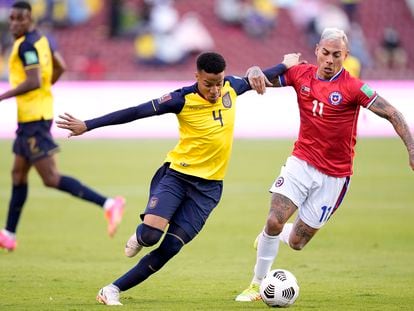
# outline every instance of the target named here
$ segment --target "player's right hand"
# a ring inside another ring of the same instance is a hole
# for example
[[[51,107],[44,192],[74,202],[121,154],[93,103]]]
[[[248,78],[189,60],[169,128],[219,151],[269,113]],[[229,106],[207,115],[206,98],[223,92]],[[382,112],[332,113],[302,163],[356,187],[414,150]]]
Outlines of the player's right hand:
[[[300,63],[299,59],[301,55],[301,53],[291,53],[289,54],[285,54],[283,59],[282,63],[288,68],[292,67]]]

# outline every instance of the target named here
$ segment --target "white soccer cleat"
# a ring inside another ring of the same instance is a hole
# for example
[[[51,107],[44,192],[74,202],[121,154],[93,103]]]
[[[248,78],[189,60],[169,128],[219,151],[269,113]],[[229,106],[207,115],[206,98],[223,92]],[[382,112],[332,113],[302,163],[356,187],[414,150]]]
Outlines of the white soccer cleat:
[[[127,257],[134,257],[143,247],[143,246],[139,244],[137,240],[136,233],[135,233],[130,237],[125,246],[124,252]]]
[[[103,304],[108,305],[114,306],[115,305],[122,305],[119,300],[119,295],[120,291],[115,285],[111,284],[100,289],[96,298],[97,301]]]

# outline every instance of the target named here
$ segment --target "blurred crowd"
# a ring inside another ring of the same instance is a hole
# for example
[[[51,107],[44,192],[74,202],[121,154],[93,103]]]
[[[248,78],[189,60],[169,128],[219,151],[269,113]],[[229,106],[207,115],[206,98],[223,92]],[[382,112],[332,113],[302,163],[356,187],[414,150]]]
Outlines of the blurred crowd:
[[[375,65],[385,68],[402,69],[407,65],[407,54],[400,40],[397,30],[390,26],[385,26],[382,39],[378,44],[372,56],[366,44],[367,40],[359,21],[360,16],[359,7],[361,0],[338,0],[336,3],[331,1],[309,0],[295,0],[296,4],[294,9],[290,10],[293,21],[307,34],[309,46],[313,47],[317,43],[324,28],[329,27],[336,27],[342,29],[348,34],[350,54],[343,65],[355,76],[360,76],[362,68],[369,68]]]
[[[87,22],[98,14],[105,14],[106,40],[130,40],[134,58],[130,62],[158,67],[185,63],[189,57],[197,54],[202,51],[211,50],[217,46],[215,40],[227,40],[224,38],[214,36],[203,21],[203,1],[198,2],[199,10],[189,10],[181,14],[177,8],[178,0],[31,0],[34,15],[41,30],[53,38],[53,32],[62,28],[75,27]],[[242,32],[252,40],[263,40],[279,27],[278,18],[281,9],[287,11],[294,24],[305,34],[308,47],[312,50],[325,27],[337,27],[345,30],[349,36],[351,56],[346,60],[345,67],[356,76],[360,76],[363,69],[375,67],[379,68],[400,69],[406,68],[409,56],[397,30],[384,20],[383,37],[374,50],[368,47],[366,35],[360,23],[360,7],[362,0],[205,0],[213,3],[214,16],[223,27],[232,27]],[[79,79],[105,79],[108,69],[100,51],[98,49],[86,52],[77,62],[76,70],[80,71]],[[8,9],[13,0],[0,0],[0,77],[4,80],[7,76],[7,52],[13,41],[7,31]],[[414,0],[395,0],[407,2],[408,7],[414,10]]]

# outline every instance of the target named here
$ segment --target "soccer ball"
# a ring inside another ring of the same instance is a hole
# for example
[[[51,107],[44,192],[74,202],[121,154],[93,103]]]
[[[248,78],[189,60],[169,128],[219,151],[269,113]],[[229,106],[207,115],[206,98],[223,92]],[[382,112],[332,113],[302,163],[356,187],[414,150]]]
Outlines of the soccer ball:
[[[265,277],[261,283],[260,288],[260,294],[262,299],[264,303],[271,307],[287,307],[291,305],[295,302],[299,295],[299,286],[297,282],[296,277],[290,272],[286,270],[282,269],[275,269],[268,272]]]

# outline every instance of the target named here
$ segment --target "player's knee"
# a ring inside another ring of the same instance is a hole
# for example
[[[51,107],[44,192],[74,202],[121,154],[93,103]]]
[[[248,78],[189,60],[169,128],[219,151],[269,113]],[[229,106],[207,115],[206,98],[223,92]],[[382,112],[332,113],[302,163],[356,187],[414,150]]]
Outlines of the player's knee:
[[[267,234],[272,235],[278,235],[282,232],[283,228],[283,224],[282,224],[274,217],[269,216],[266,223],[266,230]]]
[[[137,227],[136,234],[139,244],[146,247],[152,246],[158,243],[158,242],[161,238],[163,234],[163,231],[154,227],[152,227],[143,223],[142,223]]]
[[[57,184],[51,179],[43,179],[43,185],[50,188],[56,188],[57,186]]]
[[[303,249],[306,244],[302,241],[292,241],[290,238],[289,242],[289,246],[294,250],[295,250],[299,251]]]
[[[51,175],[41,176],[43,183],[44,186],[52,188],[58,188],[59,183],[60,179],[60,177],[59,175],[49,174]]]

